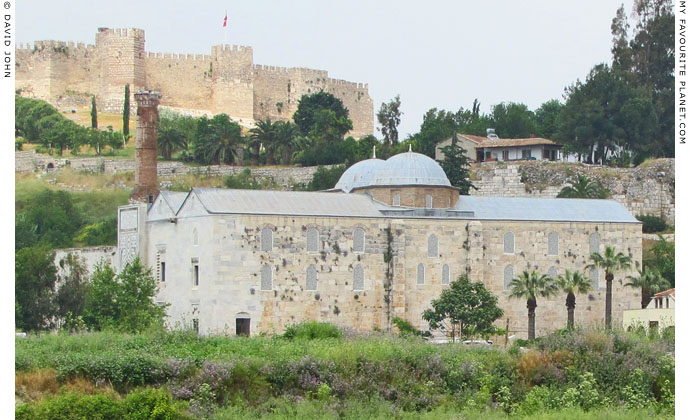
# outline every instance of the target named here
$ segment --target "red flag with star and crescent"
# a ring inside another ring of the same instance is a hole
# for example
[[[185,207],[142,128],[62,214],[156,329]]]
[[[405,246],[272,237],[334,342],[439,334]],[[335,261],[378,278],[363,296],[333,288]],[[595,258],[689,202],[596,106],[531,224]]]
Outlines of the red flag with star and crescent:
[[[223,27],[227,27],[227,11],[224,18]]]

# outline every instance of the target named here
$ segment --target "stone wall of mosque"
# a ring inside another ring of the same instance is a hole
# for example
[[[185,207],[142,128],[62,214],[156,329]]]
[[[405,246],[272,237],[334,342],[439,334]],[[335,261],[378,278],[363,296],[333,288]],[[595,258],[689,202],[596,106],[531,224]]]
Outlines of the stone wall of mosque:
[[[633,215],[648,214],[662,216],[673,225],[675,218],[675,159],[657,159],[633,168],[612,168],[596,165],[541,161],[510,164],[490,162],[474,166],[472,172],[472,182],[478,189],[469,191],[471,195],[486,196],[555,198],[569,180],[576,180],[579,175],[585,176],[591,180],[600,182],[611,194],[611,198],[623,204]]]
[[[400,317],[425,330],[429,327],[420,315],[451,281],[466,271],[473,281],[482,281],[497,297],[506,314],[496,323],[503,328],[510,319],[510,329],[524,339],[527,333],[526,301],[510,299],[504,280],[528,269],[535,269],[542,273],[563,274],[565,269],[582,271],[594,276],[596,287],[591,293],[577,295],[576,322],[586,324],[603,323],[605,302],[604,273],[591,274],[585,269],[589,252],[609,246],[633,256],[634,261],[641,261],[641,224],[476,221],[455,219],[416,219],[235,215],[179,217],[174,224],[166,220],[148,223],[146,261],[160,276],[160,261],[165,263],[165,282],[160,282],[157,300],[169,303],[169,326],[192,325],[196,319],[202,334],[235,333],[236,318],[250,319],[251,334],[282,332],[288,325],[307,320],[330,322],[362,331],[388,327],[390,318]],[[538,300],[536,332],[540,335],[566,325],[565,294]],[[613,285],[613,322],[622,322],[622,310],[640,308],[639,292],[621,285],[626,273],[617,273]],[[389,278],[384,255],[389,249],[394,253]]]
[[[369,194],[377,201],[391,205],[421,208],[450,208],[456,205],[459,197],[456,189],[447,187],[417,186],[415,187],[396,188],[394,187],[381,187],[357,189],[352,192],[357,193],[365,193]]]

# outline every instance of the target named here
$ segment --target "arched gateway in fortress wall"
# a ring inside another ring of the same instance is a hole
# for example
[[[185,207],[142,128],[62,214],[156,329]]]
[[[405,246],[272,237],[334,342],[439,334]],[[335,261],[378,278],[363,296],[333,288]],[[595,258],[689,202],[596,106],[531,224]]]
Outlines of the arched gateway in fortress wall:
[[[25,96],[39,98],[58,106],[88,106],[91,95],[95,95],[100,110],[121,113],[124,101],[124,86],[129,83],[131,92],[147,89],[162,92],[161,105],[184,110],[227,114],[245,124],[250,124],[255,119],[290,120],[302,95],[323,91],[330,93],[343,101],[353,123],[353,130],[348,134],[357,138],[374,133],[373,102],[368,92],[368,85],[329,78],[327,71],[302,68],[286,68],[254,64],[252,47],[223,45],[213,46],[210,55],[145,52],[145,32],[140,29],[120,29],[98,28],[95,45],[85,45],[81,43],[53,41],[37,41],[32,45],[19,45],[16,50],[16,87]],[[130,98],[130,104],[134,105],[134,98]]]

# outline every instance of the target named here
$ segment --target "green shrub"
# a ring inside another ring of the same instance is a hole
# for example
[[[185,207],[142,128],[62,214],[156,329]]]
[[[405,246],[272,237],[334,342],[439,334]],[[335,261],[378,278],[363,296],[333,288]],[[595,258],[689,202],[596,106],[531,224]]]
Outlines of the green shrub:
[[[74,393],[68,393],[46,398],[38,404],[34,405],[26,404],[17,407],[15,411],[15,420],[111,420],[124,418],[125,412],[121,404],[110,396],[104,394],[86,395]]]
[[[304,339],[308,340],[317,339],[338,338],[342,338],[342,331],[336,326],[332,324],[312,321],[305,322],[293,325],[287,327],[283,337],[290,339]]]
[[[636,215],[637,220],[642,221],[643,225],[642,229],[643,233],[653,233],[662,232],[666,230],[668,226],[664,219],[660,217],[652,215]]]
[[[123,402],[123,406],[127,420],[181,420],[190,418],[186,413],[187,407],[186,403],[178,401],[174,403],[170,394],[161,389],[151,388],[143,388],[130,393]]]
[[[398,317],[394,317],[392,321],[393,323],[398,329],[400,336],[421,336],[422,332],[415,328],[410,322],[405,320]]]

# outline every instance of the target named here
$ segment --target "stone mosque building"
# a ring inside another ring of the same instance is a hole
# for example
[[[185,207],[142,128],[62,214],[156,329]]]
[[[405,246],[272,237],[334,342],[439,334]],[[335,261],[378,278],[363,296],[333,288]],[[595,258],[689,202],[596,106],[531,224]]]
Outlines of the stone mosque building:
[[[121,267],[138,256],[153,270],[159,285],[156,301],[168,303],[168,327],[194,327],[202,334],[236,334],[281,333],[288,325],[307,320],[325,321],[363,331],[388,327],[393,317],[401,317],[422,330],[429,329],[421,314],[449,283],[466,271],[472,281],[482,281],[497,298],[506,315],[496,323],[504,328],[507,318],[519,337],[527,337],[527,310],[525,300],[509,299],[508,282],[524,270],[533,269],[555,276],[568,269],[587,272],[595,285],[592,293],[577,296],[576,323],[603,323],[605,308],[605,284],[603,272],[585,269],[591,254],[610,246],[632,256],[634,262],[642,262],[641,224],[619,202],[606,200],[503,198],[461,196],[435,160],[410,150],[385,160],[373,158],[351,165],[331,191],[305,192],[194,188],[188,192],[157,191],[155,157],[145,153],[149,139],[155,139],[155,124],[137,130],[137,193],[145,202],[118,208],[119,263]],[[538,336],[566,325],[565,293],[549,299],[538,299],[536,324]],[[613,321],[621,323],[623,310],[640,308],[637,291],[623,287],[622,280],[627,273],[616,273],[613,289]],[[148,122],[147,112],[155,112],[156,94],[138,92],[139,118]]]

